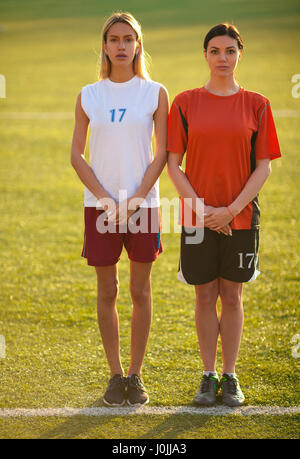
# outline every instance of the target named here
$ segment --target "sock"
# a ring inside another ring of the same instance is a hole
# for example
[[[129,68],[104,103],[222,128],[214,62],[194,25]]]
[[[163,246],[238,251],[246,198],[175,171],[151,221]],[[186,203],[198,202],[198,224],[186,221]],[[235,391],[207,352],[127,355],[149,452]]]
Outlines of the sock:
[[[203,371],[203,375],[208,376],[210,375],[208,374],[211,374],[216,377],[218,377],[217,372],[215,371]]]
[[[225,374],[231,377],[236,377],[236,373],[222,373],[223,376]]]

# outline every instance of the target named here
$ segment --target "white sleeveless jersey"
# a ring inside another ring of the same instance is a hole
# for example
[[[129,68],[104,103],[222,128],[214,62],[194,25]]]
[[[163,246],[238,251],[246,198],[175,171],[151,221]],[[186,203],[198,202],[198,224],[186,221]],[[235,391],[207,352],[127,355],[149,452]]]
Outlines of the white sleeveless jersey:
[[[151,80],[145,80],[135,75],[131,80],[123,83],[115,83],[108,79],[101,80],[95,83],[84,86],[81,91],[81,105],[90,120],[90,165],[98,180],[101,185],[116,202],[122,201],[125,197],[129,198],[138,190],[146,171],[153,158],[152,145],[153,121],[153,115],[158,106],[160,84]],[[157,181],[144,200],[141,207],[159,207],[159,185]],[[84,197],[84,207],[96,207],[99,203],[94,195],[85,186]]]

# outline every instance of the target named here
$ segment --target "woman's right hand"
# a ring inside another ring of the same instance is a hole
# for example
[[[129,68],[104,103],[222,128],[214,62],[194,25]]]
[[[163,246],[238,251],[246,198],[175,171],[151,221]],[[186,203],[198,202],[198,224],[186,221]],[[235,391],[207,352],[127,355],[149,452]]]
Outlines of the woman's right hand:
[[[219,233],[220,233],[224,234],[228,236],[232,236],[232,230],[230,224],[225,225],[223,228],[222,228],[217,231]]]
[[[232,236],[232,230],[230,224],[230,222],[216,232],[224,234],[228,236]],[[214,231],[216,231],[216,230],[212,228],[206,223],[205,222],[205,214],[207,214],[215,207],[211,206],[205,206],[204,222],[204,226]]]

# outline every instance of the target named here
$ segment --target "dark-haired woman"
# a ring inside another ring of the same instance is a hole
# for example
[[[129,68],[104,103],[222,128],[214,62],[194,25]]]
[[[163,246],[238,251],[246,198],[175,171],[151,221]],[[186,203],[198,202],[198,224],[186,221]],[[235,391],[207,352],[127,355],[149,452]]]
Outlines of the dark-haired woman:
[[[233,25],[219,24],[209,31],[204,42],[204,56],[210,70],[210,78],[205,86],[180,93],[173,102],[169,117],[168,152],[168,173],[183,201],[189,197],[195,212],[197,199],[204,198],[204,233],[203,242],[196,244],[188,242],[186,221],[182,222],[181,246],[179,279],[195,286],[196,300],[195,317],[198,339],[204,370],[199,390],[193,401],[199,405],[211,405],[215,403],[218,390],[222,390],[222,402],[230,406],[239,406],[245,401],[235,370],[243,327],[243,312],[242,291],[243,283],[253,281],[258,275],[259,218],[260,214],[257,196],[271,171],[270,161],[281,156],[269,101],[261,94],[245,90],[237,82],[234,74],[243,50],[243,43],[238,31]],[[219,334],[221,338],[223,367],[220,382],[216,370],[217,343]],[[185,173],[180,169],[185,152],[187,156]],[[221,304],[220,318],[217,313],[217,301],[219,297]]]

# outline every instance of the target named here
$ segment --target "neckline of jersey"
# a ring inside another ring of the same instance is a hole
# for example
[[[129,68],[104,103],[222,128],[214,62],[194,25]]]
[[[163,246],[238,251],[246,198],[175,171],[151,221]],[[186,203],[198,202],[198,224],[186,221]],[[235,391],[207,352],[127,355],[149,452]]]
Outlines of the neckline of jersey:
[[[130,86],[135,83],[138,79],[139,77],[136,75],[129,80],[124,82],[114,82],[112,81],[108,78],[105,79],[106,83],[111,86],[115,88],[122,88]]]
[[[221,95],[214,94],[209,91],[203,86],[199,89],[202,90],[207,94],[211,96],[216,97],[220,99],[227,99],[233,97],[235,97],[241,94],[244,90],[244,88],[242,87],[240,87],[239,91],[233,94],[225,96],[221,96]]]

